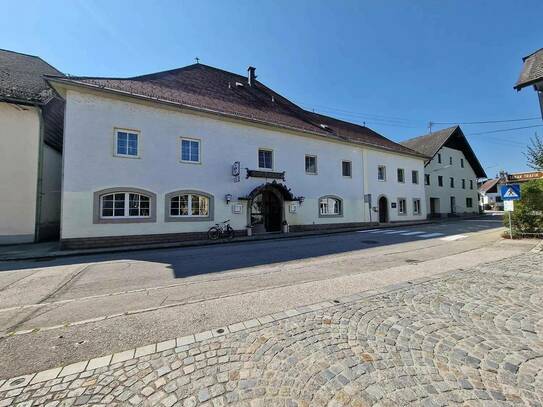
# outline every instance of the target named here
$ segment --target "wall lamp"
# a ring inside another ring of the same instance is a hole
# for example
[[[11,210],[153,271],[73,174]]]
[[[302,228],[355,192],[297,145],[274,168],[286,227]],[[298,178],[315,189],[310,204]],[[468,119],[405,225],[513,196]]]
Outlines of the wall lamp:
[[[298,196],[298,200],[300,204],[301,205],[302,205],[305,199],[305,198],[304,196],[300,196],[299,198]]]
[[[232,195],[230,194],[226,194],[225,196],[225,200],[227,205],[232,201]]]

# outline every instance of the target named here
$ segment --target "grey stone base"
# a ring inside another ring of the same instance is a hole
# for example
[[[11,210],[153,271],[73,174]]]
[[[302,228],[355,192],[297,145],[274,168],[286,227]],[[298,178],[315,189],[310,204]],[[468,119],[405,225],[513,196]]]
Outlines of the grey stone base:
[[[34,242],[34,235],[32,234],[26,234],[24,235],[0,235],[0,245],[10,245],[15,244],[30,243]]]
[[[134,235],[115,236],[93,237],[78,238],[60,239],[60,246],[62,250],[87,249],[109,247],[116,247],[136,245],[148,245],[164,243],[173,243],[180,242],[208,240],[207,232],[194,232],[190,233],[180,233],[158,234]],[[235,237],[246,236],[246,230],[235,230]]]

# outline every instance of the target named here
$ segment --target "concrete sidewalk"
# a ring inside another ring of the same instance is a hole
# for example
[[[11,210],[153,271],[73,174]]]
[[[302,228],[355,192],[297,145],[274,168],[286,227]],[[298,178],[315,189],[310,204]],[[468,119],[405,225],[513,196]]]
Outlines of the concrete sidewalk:
[[[0,246],[0,261],[38,260],[62,257],[134,251],[182,247],[189,247],[232,243],[247,242],[267,240],[301,238],[308,236],[336,234],[339,233],[347,233],[360,230],[384,228],[393,228],[436,223],[436,221],[424,220],[426,221],[419,221],[399,222],[380,225],[378,224],[364,227],[346,228],[290,233],[287,234],[279,233],[256,235],[249,237],[238,237],[231,240],[224,239],[215,241],[207,240],[201,240],[167,243],[100,248],[94,249],[62,250],[61,251],[59,241],[4,246]]]

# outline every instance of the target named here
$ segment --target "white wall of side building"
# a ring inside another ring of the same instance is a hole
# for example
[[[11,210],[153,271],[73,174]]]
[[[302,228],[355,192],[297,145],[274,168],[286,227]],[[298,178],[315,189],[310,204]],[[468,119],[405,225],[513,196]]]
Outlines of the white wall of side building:
[[[287,132],[283,130],[193,113],[186,113],[159,105],[73,90],[68,90],[66,96],[61,234],[62,239],[93,237],[192,232],[203,232],[216,223],[230,218],[233,229],[245,229],[248,223],[246,202],[237,200],[267,181],[261,178],[245,178],[245,168],[258,169],[258,148],[273,149],[274,171],[287,173],[285,183],[294,196],[306,198],[293,214],[285,211],[286,220],[292,225],[369,222],[369,211],[363,200],[364,193],[371,193],[376,197],[382,190],[393,198],[400,192],[410,201],[414,196],[424,201],[423,160],[415,157],[393,154],[314,136]],[[156,194],[156,221],[146,223],[100,224],[93,223],[93,196],[96,191],[116,187],[139,188]],[[165,194],[178,190],[198,190],[214,196],[214,218],[208,221],[165,222]],[[392,166],[404,166],[408,175],[413,168],[421,172],[419,185],[412,185],[409,178],[404,186],[376,182],[377,163],[385,161]],[[114,155],[114,128],[134,129],[139,132],[140,158],[121,158]],[[180,163],[180,137],[199,139],[201,143],[201,164]],[[343,201],[343,217],[319,217],[319,198],[326,195],[339,196]],[[305,154],[317,156],[318,175],[310,175],[305,172]],[[242,169],[240,182],[234,183],[230,168],[234,161],[240,161]],[[342,177],[342,160],[352,161],[352,177]],[[425,218],[426,213],[424,208],[422,215],[391,216],[391,220],[405,220]],[[238,202],[244,206],[241,214],[234,214],[231,207]],[[224,196],[232,194],[233,201],[227,206]]]
[[[425,168],[425,174],[430,175],[430,185],[425,187],[428,212],[430,214],[430,198],[439,198],[439,211],[437,211],[441,216],[445,216],[451,212],[450,201],[451,196],[455,197],[457,215],[470,214],[475,214],[479,212],[478,202],[477,177],[469,162],[462,151],[446,147],[442,147]],[[443,176],[443,187],[438,186],[438,176]],[[467,207],[467,202],[466,198],[472,198],[472,208]],[[450,177],[454,178],[454,189],[450,185]],[[438,162],[438,154],[441,154],[441,163]],[[464,162],[464,168],[460,167],[462,158]],[[465,188],[462,188],[462,180],[465,180]],[[452,166],[450,163],[450,157],[452,157]],[[472,188],[470,188],[470,179],[472,182]]]
[[[39,112],[36,108],[5,103],[0,103],[0,244],[33,242],[35,235],[36,203],[39,147],[40,139],[40,119]]]

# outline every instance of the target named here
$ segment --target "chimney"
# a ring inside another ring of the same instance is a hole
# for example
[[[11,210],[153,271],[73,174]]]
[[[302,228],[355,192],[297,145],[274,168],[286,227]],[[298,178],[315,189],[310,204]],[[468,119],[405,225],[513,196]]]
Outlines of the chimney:
[[[249,66],[248,69],[248,82],[249,86],[254,86],[255,84],[256,77],[255,72],[256,68]]]

